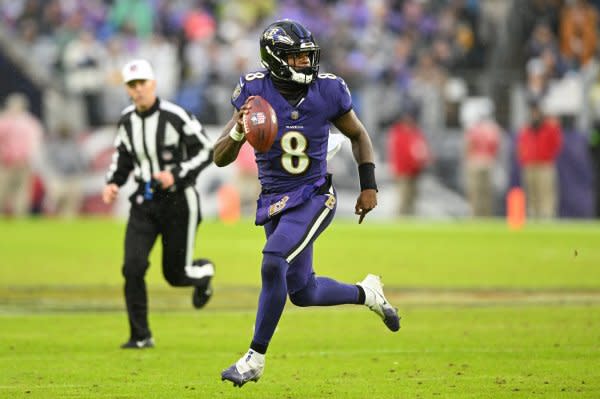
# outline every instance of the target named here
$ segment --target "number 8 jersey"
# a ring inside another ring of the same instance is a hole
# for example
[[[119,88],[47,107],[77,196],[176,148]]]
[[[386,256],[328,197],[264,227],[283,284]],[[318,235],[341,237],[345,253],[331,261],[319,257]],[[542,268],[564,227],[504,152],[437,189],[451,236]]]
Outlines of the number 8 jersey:
[[[314,183],[326,175],[327,165],[327,147],[331,122],[352,109],[352,101],[350,93],[343,79],[329,73],[319,74],[317,79],[308,86],[308,90],[304,98],[300,100],[296,106],[292,106],[276,89],[267,70],[263,70],[242,76],[232,95],[232,104],[239,110],[249,96],[259,95],[269,102],[275,111],[278,119],[278,132],[274,144],[268,152],[264,153],[255,152],[261,186],[264,193],[282,193],[296,189],[303,185]]]

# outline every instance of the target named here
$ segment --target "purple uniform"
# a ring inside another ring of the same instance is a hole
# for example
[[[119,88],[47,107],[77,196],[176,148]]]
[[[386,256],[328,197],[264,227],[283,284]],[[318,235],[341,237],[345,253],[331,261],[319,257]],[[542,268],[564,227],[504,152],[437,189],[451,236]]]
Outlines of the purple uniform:
[[[357,201],[356,210],[362,209],[361,219],[376,203],[374,193],[364,191],[375,189],[374,164],[368,161],[372,151],[368,136],[352,111],[351,95],[344,81],[333,74],[319,72],[320,49],[310,32],[301,24],[293,20],[285,19],[269,24],[260,37],[260,58],[265,70],[248,73],[242,77],[232,96],[232,103],[238,111],[252,95],[259,95],[271,104],[278,118],[278,132],[272,148],[265,153],[256,153],[262,191],[257,204],[256,224],[264,226],[267,240],[263,250],[261,273],[262,283],[253,338],[248,352],[235,363],[221,373],[222,380],[227,380],[240,387],[250,381],[258,381],[263,372],[266,352],[285,305],[287,296],[296,306],[326,306],[342,304],[363,304],[380,316],[391,331],[399,330],[399,318],[396,311],[385,299],[379,277],[371,274],[356,285],[346,284],[327,277],[316,276],[313,270],[313,243],[333,219],[336,207],[336,194],[327,170],[327,154],[330,126],[334,122],[359,150],[354,158],[358,161],[362,192]],[[231,162],[234,151],[239,151],[241,136],[239,132],[240,112],[234,113],[227,127],[232,130],[223,134],[217,144],[217,164],[223,166]]]
[[[267,70],[247,74],[241,78],[232,98],[233,105],[238,109],[243,105],[248,96],[259,95],[270,103],[277,115],[279,128],[277,137],[270,151],[266,153],[256,153],[260,181],[264,192],[273,193],[282,193],[293,190],[304,184],[312,184],[326,175],[327,163],[326,165],[327,146],[331,121],[344,114],[352,108],[352,101],[348,88],[342,79],[332,74],[319,74],[315,82],[311,84],[305,97],[297,106],[291,106],[275,88]]]
[[[267,241],[263,249],[263,263],[262,267],[263,285],[259,302],[253,346],[267,347],[285,304],[285,298],[288,293],[293,303],[300,306],[324,306],[357,302],[358,292],[356,286],[343,284],[325,277],[316,277],[313,270],[313,242],[332,220],[336,209],[336,195],[327,172],[327,147],[331,122],[352,109],[351,96],[344,80],[332,74],[319,74],[317,79],[309,85],[306,95],[296,106],[292,106],[275,88],[267,70],[247,74],[242,77],[232,96],[232,103],[238,110],[250,95],[259,95],[269,102],[277,114],[279,128],[276,140],[269,152],[256,154],[262,191],[258,201],[256,225],[264,225]]]

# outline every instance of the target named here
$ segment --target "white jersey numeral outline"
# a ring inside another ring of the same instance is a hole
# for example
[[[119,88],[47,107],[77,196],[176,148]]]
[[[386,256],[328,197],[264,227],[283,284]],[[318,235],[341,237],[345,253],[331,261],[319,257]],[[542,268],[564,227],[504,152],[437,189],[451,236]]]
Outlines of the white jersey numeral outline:
[[[281,136],[281,147],[283,151],[281,158],[281,164],[284,170],[291,174],[297,175],[305,172],[310,167],[310,159],[306,153],[308,146],[308,140],[303,134],[297,131],[288,131]]]

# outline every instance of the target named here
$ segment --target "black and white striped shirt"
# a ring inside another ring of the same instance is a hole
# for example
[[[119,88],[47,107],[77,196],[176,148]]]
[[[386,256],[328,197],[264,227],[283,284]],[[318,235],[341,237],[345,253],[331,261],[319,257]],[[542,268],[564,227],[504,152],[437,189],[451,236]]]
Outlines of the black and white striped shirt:
[[[179,189],[194,185],[199,172],[212,162],[213,148],[211,141],[207,137],[201,124],[195,117],[176,104],[158,99],[150,109],[143,112],[136,111],[134,104],[124,109],[118,124],[118,129],[115,145],[116,149],[111,165],[107,174],[107,183],[114,183],[122,187],[132,170],[136,181],[140,183],[149,182],[154,173],[165,170],[170,170],[175,180],[175,187]]]

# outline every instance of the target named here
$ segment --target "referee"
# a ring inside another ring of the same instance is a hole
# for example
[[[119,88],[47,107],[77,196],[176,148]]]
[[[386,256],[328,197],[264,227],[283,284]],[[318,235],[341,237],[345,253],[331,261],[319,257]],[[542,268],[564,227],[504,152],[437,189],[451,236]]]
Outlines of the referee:
[[[199,196],[195,188],[196,179],[200,171],[212,162],[212,144],[205,134],[199,121],[177,105],[158,98],[156,94],[156,83],[151,65],[145,60],[133,60],[124,66],[122,72],[127,92],[133,104],[123,110],[119,123],[113,160],[107,175],[107,183],[103,190],[103,200],[107,205],[113,202],[132,171],[138,188],[130,197],[131,207],[126,231],[124,262],[122,272],[125,279],[124,291],[130,329],[130,338],[121,348],[144,348],[153,347],[154,343],[148,323],[148,305],[145,275],[149,265],[149,254],[158,236],[161,235],[163,248],[162,265],[163,275],[171,286],[194,286],[192,301],[196,308],[202,308],[211,296],[210,280],[214,274],[214,265],[206,259],[193,259],[196,230],[201,220]]]

